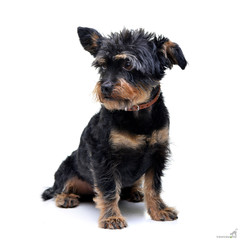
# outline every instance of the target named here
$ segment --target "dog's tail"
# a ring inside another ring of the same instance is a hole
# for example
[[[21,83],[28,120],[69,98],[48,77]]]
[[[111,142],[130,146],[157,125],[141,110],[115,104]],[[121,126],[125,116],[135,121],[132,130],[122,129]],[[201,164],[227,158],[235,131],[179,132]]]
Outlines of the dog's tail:
[[[76,175],[74,168],[74,161],[76,157],[77,151],[75,151],[70,155],[72,156],[68,156],[61,164],[54,176],[55,180],[53,186],[45,190],[42,194],[42,199],[44,200],[48,200],[54,197],[58,194],[59,194],[63,191],[65,183],[73,176],[77,176]]]
[[[43,200],[45,201],[50,199],[54,197],[56,189],[55,191],[54,187],[52,187],[47,189],[41,194],[43,195],[41,195]]]

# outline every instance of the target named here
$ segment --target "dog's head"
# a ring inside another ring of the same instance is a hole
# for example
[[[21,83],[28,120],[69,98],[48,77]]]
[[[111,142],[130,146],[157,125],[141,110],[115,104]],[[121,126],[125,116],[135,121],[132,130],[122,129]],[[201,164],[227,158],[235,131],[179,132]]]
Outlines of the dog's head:
[[[98,100],[109,110],[121,110],[148,101],[154,88],[159,85],[159,81],[163,78],[165,70],[172,67],[175,63],[184,69],[187,63],[181,49],[177,44],[170,41],[166,38],[161,36],[157,37],[154,33],[146,33],[143,29],[135,30],[124,30],[119,33],[112,33],[108,37],[104,37],[94,29],[78,27],[78,33],[82,46],[96,58],[92,65],[99,69],[100,79],[96,86],[95,91]]]

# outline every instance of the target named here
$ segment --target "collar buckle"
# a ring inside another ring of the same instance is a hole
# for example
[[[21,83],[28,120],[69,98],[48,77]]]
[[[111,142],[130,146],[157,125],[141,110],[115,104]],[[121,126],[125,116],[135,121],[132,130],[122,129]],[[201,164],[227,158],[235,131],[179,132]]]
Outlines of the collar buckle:
[[[133,105],[132,107],[132,111],[139,111],[140,108],[139,105]]]

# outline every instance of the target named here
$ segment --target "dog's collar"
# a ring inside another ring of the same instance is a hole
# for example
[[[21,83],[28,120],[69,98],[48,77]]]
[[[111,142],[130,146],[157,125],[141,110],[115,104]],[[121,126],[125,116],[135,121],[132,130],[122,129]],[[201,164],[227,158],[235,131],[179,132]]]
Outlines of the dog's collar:
[[[138,105],[134,105],[130,108],[127,108],[126,106],[125,111],[137,111],[148,108],[149,107],[153,105],[158,99],[160,95],[161,89],[159,86],[159,90],[154,99],[153,99],[149,102],[142,104]]]

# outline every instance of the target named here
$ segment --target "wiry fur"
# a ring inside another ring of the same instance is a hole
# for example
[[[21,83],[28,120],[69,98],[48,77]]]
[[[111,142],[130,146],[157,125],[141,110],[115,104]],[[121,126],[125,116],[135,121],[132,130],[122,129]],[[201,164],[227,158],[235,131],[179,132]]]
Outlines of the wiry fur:
[[[162,93],[153,105],[145,109],[136,112],[132,111],[124,111],[124,109],[140,104],[148,102],[156,96],[160,88],[160,81],[164,75],[165,68],[171,68],[174,63],[184,69],[187,63],[179,46],[162,36],[158,37],[153,33],[147,33],[143,29],[135,30],[129,30],[125,29],[119,33],[113,33],[106,37],[103,36],[94,29],[78,27],[78,33],[82,46],[96,58],[92,65],[99,69],[100,79],[95,88],[95,96],[102,104],[100,112],[93,116],[82,134],[79,147],[61,164],[55,175],[55,184],[41,195],[44,200],[56,197],[56,205],[63,207],[73,207],[79,204],[83,197],[95,195],[96,206],[101,209],[101,215],[99,221],[99,227],[114,229],[126,227],[127,225],[118,207],[118,202],[121,197],[135,202],[143,200],[143,189],[147,208],[149,213],[154,220],[173,220],[177,219],[177,213],[166,205],[160,197],[161,187],[161,178],[170,152],[168,140],[169,118],[168,110],[165,105]],[[142,189],[142,179],[144,179],[144,188]]]

